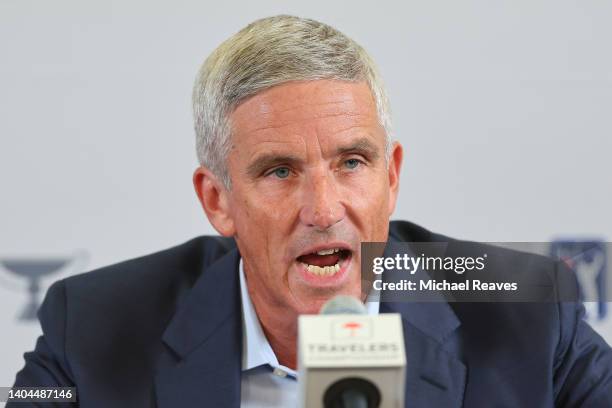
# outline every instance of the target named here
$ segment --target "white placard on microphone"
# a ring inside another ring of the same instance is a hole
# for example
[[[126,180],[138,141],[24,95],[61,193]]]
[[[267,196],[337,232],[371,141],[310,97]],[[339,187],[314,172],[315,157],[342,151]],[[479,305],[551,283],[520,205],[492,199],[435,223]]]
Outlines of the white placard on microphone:
[[[399,314],[360,315],[352,314],[332,314],[330,315],[303,315],[299,317],[298,360],[300,384],[303,407],[321,407],[323,395],[335,383],[344,378],[359,378],[369,381],[377,387],[381,395],[380,408],[403,407],[404,395],[405,368],[406,362],[401,318]]]

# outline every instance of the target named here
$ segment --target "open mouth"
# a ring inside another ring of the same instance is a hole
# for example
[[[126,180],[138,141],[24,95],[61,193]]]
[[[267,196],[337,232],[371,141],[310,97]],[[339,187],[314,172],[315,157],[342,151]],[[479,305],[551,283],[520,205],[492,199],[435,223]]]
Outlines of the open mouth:
[[[302,255],[297,258],[297,261],[305,265],[305,267],[309,273],[318,276],[334,276],[341,268],[343,263],[351,257],[351,250],[340,248],[328,248],[326,249],[322,249],[315,252]]]

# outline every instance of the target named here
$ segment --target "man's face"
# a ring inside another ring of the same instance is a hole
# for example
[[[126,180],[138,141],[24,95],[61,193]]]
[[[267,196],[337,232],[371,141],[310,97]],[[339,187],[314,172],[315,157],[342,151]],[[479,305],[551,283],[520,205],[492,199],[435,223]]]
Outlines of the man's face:
[[[387,241],[388,221],[395,204],[402,147],[395,145],[389,163],[384,160],[385,136],[378,119],[375,103],[368,84],[321,80],[284,84],[262,92],[241,103],[231,115],[232,135],[228,166],[233,188],[228,193],[228,211],[234,227],[234,236],[241,254],[251,295],[298,313],[317,313],[324,302],[339,293],[363,298],[360,267],[360,243],[364,241]]]

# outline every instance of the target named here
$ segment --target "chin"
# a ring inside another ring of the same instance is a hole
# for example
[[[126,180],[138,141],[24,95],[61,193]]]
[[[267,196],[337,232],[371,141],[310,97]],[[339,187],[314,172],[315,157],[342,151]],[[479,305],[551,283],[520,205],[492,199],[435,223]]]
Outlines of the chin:
[[[300,309],[298,314],[318,314],[320,310],[327,301],[336,295],[332,295],[326,298],[319,298],[315,300],[305,300]]]

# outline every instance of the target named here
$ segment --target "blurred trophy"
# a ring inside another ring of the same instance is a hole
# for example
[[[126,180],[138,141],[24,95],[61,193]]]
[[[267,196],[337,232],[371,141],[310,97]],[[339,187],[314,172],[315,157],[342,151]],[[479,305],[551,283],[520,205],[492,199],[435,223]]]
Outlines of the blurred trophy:
[[[552,256],[565,262],[575,273],[580,289],[582,299],[584,303],[587,319],[604,319],[607,313],[606,292],[607,255],[605,242],[598,240],[557,240],[552,242],[551,247],[551,254]]]
[[[27,290],[28,294],[28,299],[26,304],[18,315],[18,320],[27,321],[36,320],[37,316],[37,312],[40,305],[41,285],[42,281],[55,275],[64,276],[82,272],[88,260],[87,252],[83,251],[77,251],[73,255],[59,258],[41,258],[29,257],[17,258],[4,258],[0,259],[0,266],[7,272],[19,278],[20,281],[26,281],[25,288],[23,284],[19,286]]]

